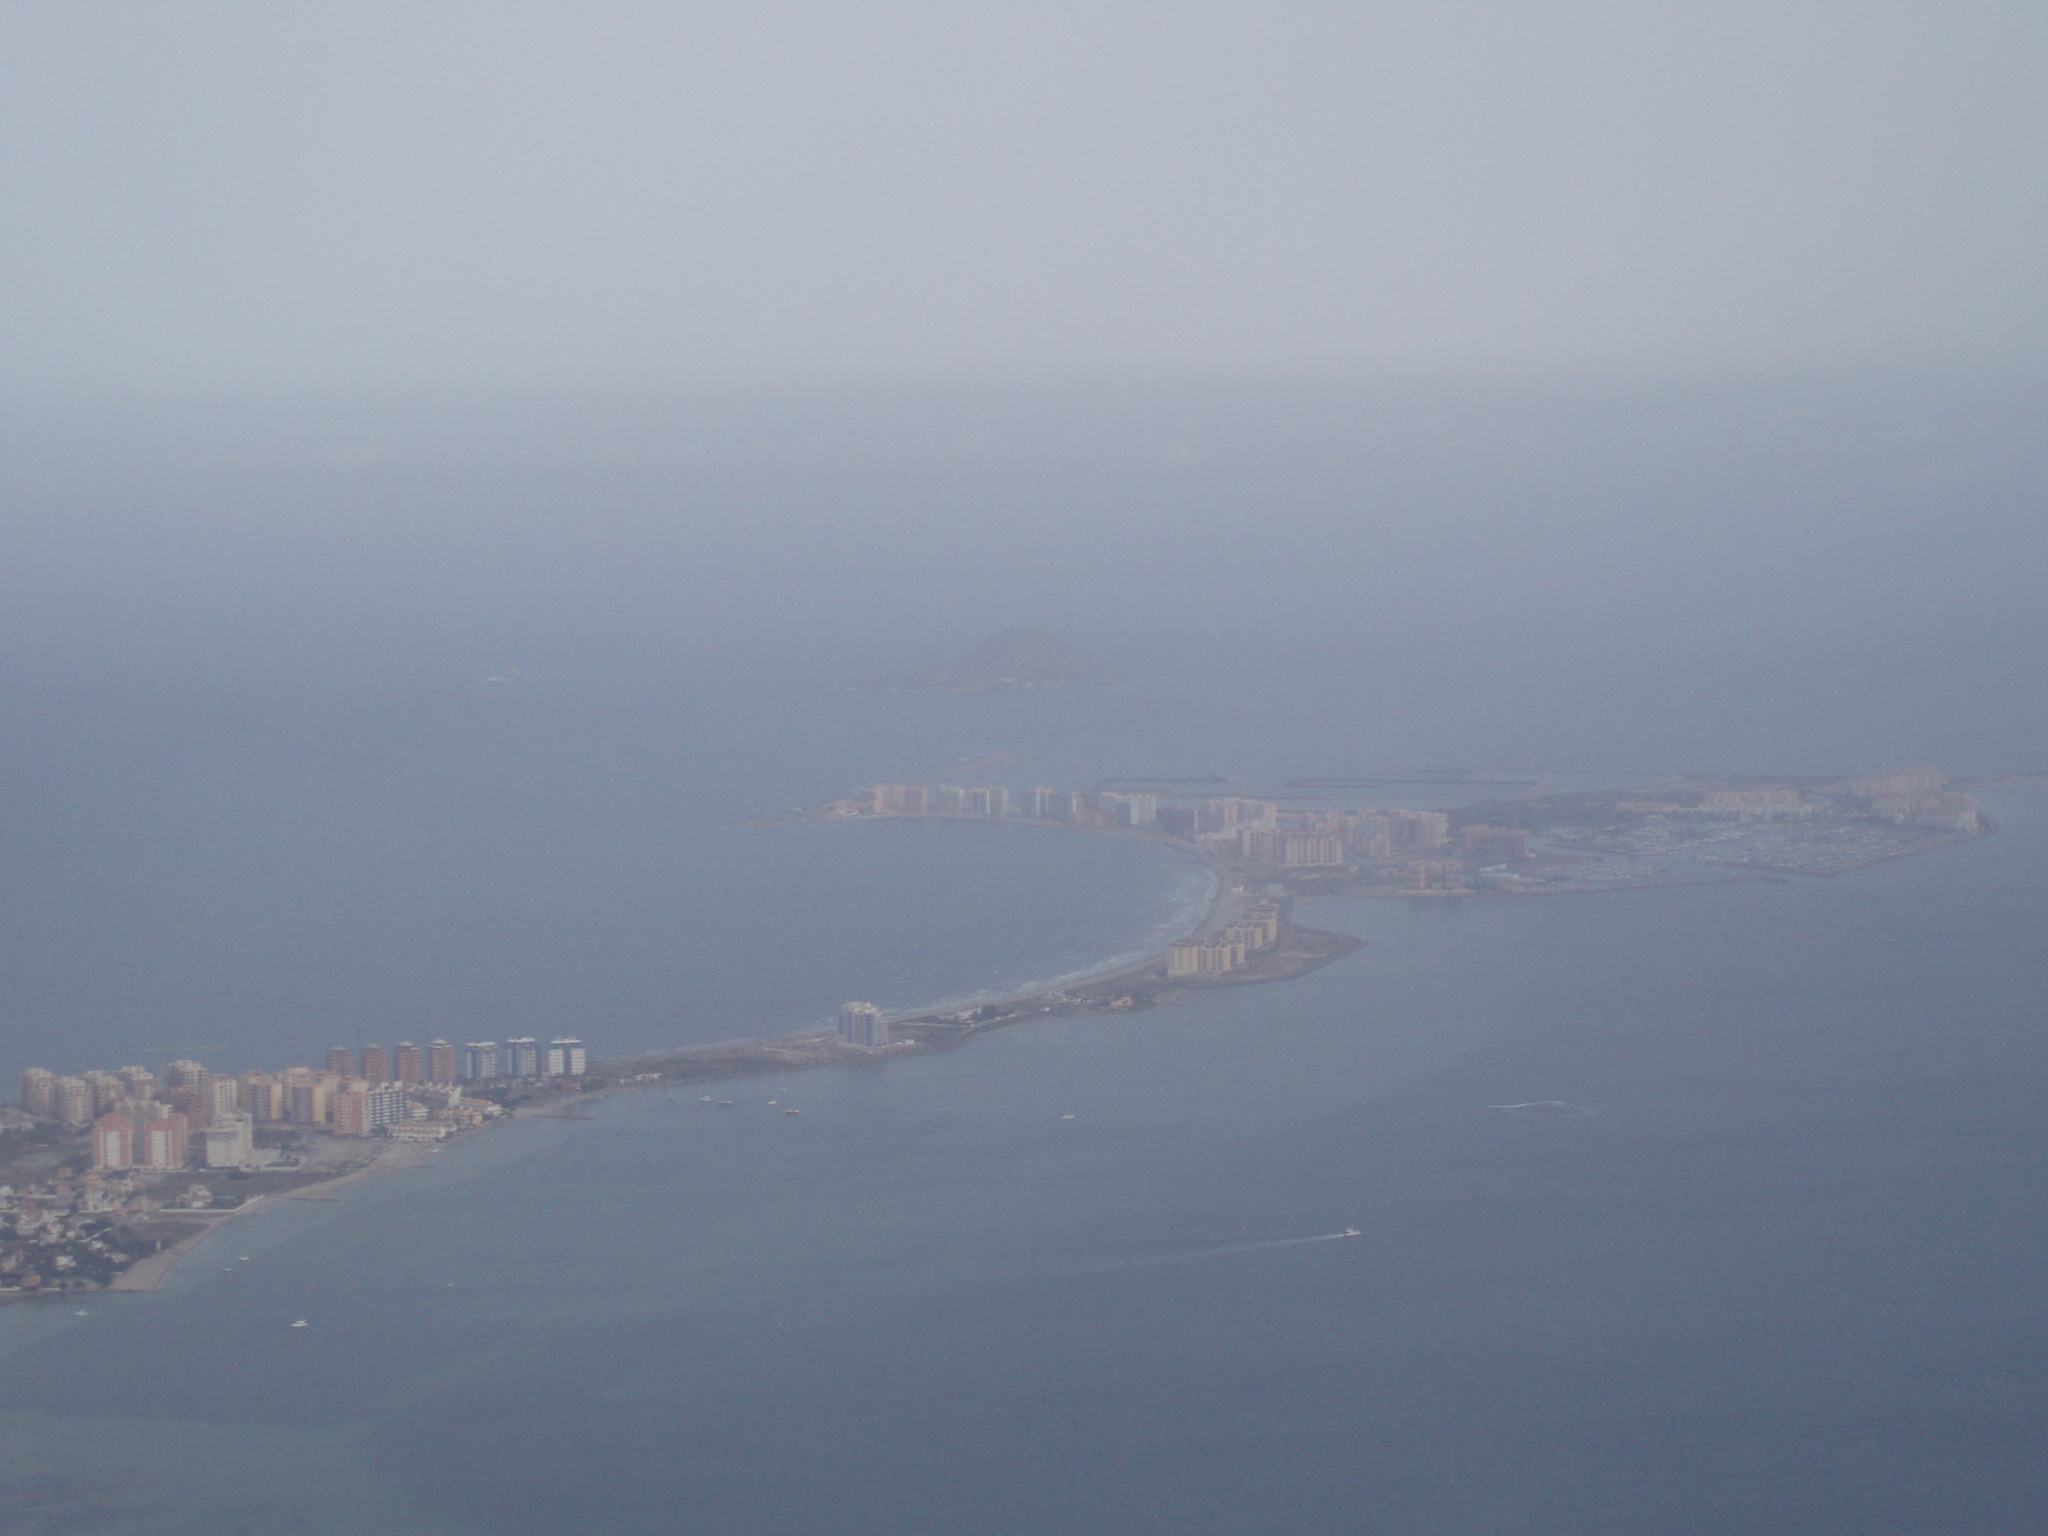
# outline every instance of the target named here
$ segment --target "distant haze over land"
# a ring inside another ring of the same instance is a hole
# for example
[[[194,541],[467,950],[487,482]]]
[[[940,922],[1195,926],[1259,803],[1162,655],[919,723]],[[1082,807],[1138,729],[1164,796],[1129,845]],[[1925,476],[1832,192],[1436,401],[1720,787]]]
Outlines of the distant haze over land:
[[[862,685],[870,688],[951,691],[986,691],[1121,682],[1115,672],[1043,630],[1014,627],[1001,631],[968,654],[955,660],[870,679]]]

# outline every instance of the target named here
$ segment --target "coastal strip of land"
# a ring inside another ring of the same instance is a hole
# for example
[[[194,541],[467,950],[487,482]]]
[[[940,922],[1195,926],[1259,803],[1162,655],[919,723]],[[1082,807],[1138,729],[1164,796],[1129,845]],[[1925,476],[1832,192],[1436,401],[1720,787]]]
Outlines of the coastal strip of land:
[[[1882,861],[1949,846],[1992,831],[1972,799],[1929,768],[1845,780],[1676,778],[1647,789],[1525,793],[1441,811],[1354,809],[1207,793],[1215,781],[1116,781],[1142,790],[1034,791],[1019,804],[1007,790],[887,784],[777,820],[888,819],[904,816],[1014,817],[1015,823],[1164,841],[1209,867],[1215,882],[1203,919],[1159,954],[1029,991],[884,1020],[878,1038],[857,1041],[830,1030],[677,1049],[611,1061],[542,1086],[521,1081],[497,1088],[497,1105],[468,1105],[469,1119],[572,1113],[593,1098],[656,1084],[701,1083],[947,1050],[994,1030],[1034,1020],[1152,1009],[1210,988],[1283,982],[1341,958],[1363,941],[1294,922],[1296,900],[1317,897],[1528,897],[1836,876]],[[42,1289],[0,1287],[0,1301],[152,1289],[227,1222],[285,1200],[336,1200],[361,1180],[410,1167],[449,1143],[399,1139],[380,1146],[317,1136],[283,1167],[229,1172],[237,1184],[207,1208],[145,1203],[105,1241],[87,1237],[78,1257],[57,1256],[61,1278]]]

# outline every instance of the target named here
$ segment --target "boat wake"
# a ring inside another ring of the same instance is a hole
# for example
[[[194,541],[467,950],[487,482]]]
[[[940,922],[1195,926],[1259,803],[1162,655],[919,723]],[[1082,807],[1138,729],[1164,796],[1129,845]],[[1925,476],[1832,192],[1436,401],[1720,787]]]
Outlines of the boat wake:
[[[1537,1118],[1590,1118],[1596,1113],[1589,1107],[1562,1101],[1530,1101],[1516,1104],[1496,1104],[1485,1106],[1491,1110]]]

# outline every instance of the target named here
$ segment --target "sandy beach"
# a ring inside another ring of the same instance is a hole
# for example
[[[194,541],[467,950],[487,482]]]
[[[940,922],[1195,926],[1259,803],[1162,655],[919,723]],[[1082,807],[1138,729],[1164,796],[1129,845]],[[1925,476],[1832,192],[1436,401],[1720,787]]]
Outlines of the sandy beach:
[[[176,1265],[230,1222],[285,1202],[296,1200],[323,1200],[336,1198],[335,1192],[373,1177],[414,1165],[438,1147],[438,1143],[403,1142],[389,1144],[367,1165],[330,1179],[281,1194],[257,1196],[235,1210],[193,1218],[205,1222],[204,1228],[172,1246],[145,1257],[114,1278],[105,1288],[107,1292],[133,1292],[155,1290]]]

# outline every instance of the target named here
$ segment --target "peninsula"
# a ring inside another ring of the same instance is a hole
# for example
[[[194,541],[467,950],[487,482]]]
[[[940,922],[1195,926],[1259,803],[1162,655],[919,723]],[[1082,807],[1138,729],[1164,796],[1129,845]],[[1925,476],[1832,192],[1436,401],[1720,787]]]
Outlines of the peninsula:
[[[1200,926],[1145,961],[1024,994],[894,1018],[852,1003],[834,1030],[586,1064],[581,1039],[487,1041],[331,1050],[324,1066],[224,1075],[191,1060],[62,1078],[36,1067],[22,1075],[22,1109],[0,1109],[0,1301],[148,1287],[223,1223],[277,1199],[333,1199],[349,1182],[416,1162],[444,1141],[520,1115],[559,1113],[594,1096],[655,1083],[703,1082],[952,1048],[996,1028],[1042,1018],[1151,1009],[1208,988],[1288,980],[1355,950],[1360,940],[1294,922],[1294,903],[1315,896],[1511,899],[1739,881],[1831,877],[1872,863],[1952,845],[1991,830],[1971,797],[1930,767],[1841,779],[1672,775],[1627,789],[1557,789],[1533,780],[1475,779],[1464,770],[1414,770],[1371,778],[1305,778],[1267,789],[1218,779],[1114,780],[1083,790],[897,783],[876,785],[772,820],[876,820],[916,817],[986,819],[1167,842],[1209,866],[1217,883]],[[1389,793],[1437,798],[1437,808],[1386,804]],[[1501,798],[1456,798],[1488,788],[1520,791]]]

